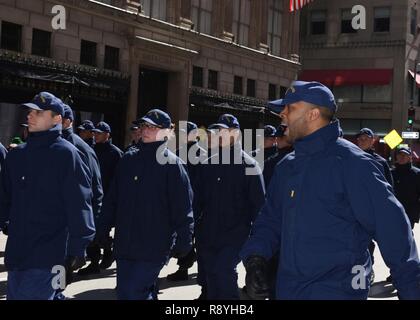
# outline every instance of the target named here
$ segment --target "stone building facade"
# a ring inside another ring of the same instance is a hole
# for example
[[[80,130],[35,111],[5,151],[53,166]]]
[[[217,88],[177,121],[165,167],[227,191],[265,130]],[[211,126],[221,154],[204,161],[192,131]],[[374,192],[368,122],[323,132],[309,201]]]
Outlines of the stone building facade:
[[[0,0],[1,43],[0,62],[0,140],[8,140],[15,131],[23,116],[17,112],[16,105],[31,98],[38,90],[49,90],[64,98],[70,96],[78,121],[88,118],[108,121],[114,128],[114,138],[120,145],[127,141],[127,128],[131,121],[155,107],[166,109],[176,121],[189,119],[203,126],[214,122],[220,113],[231,112],[238,116],[244,127],[254,128],[276,120],[263,112],[266,101],[279,98],[296,77],[299,70],[299,14],[288,12],[288,0],[127,0],[63,0],[57,1],[35,0]],[[57,4],[65,8],[66,26],[65,30],[53,30],[51,22],[58,13]]]
[[[332,88],[340,105],[339,115],[345,135],[351,137],[362,127],[370,127],[382,136],[394,129],[400,132],[420,129],[419,123],[414,123],[413,128],[408,128],[407,118],[411,100],[411,91],[413,87],[413,74],[415,59],[419,60],[418,51],[420,39],[419,28],[419,16],[420,2],[411,0],[361,0],[356,2],[351,0],[327,0],[323,1],[315,1],[301,11],[301,58],[303,69],[299,76],[300,79],[309,79],[323,81]],[[366,29],[355,30],[352,26],[352,19],[355,15],[351,11],[356,4],[361,5],[366,9]],[[414,90],[413,104],[416,109],[419,105],[418,88]],[[416,113],[420,116],[420,110]]]

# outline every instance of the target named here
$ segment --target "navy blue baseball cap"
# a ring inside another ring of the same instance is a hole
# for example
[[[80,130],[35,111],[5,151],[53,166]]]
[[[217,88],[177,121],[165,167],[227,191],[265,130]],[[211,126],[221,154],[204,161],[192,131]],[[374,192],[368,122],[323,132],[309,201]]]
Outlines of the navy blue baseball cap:
[[[187,127],[186,131],[185,129],[180,129],[180,131],[185,132],[188,134],[194,130],[198,129],[198,127],[195,123],[191,122],[187,122]]]
[[[146,115],[137,121],[136,123],[139,123],[146,122],[152,125],[157,127],[166,129],[171,128],[172,124],[172,122],[170,116],[165,112],[159,109],[154,109],[149,111]]]
[[[187,133],[188,135],[191,131],[199,129],[198,128],[198,127],[195,123],[191,122],[187,122]]]
[[[63,117],[64,119],[68,119],[72,121],[74,121],[74,114],[72,110],[69,105],[65,104],[64,105],[64,113]]]
[[[217,123],[214,125],[220,128],[231,129],[229,128],[240,129],[240,125],[238,119],[234,116],[230,114],[225,114],[221,116],[220,116]]]
[[[111,133],[111,127],[105,122],[102,121],[98,123],[92,131],[98,133]]]
[[[216,124],[212,124],[208,126],[206,130],[207,132],[212,133],[217,133],[215,132],[221,128]]]
[[[35,96],[31,102],[25,103],[22,105],[31,109],[38,110],[50,110],[62,116],[64,115],[64,103],[58,98],[52,94],[48,92],[41,92]]]
[[[84,120],[78,128],[79,130],[83,130],[92,131],[92,130],[96,128],[95,127],[92,121],[88,120]]]
[[[371,138],[374,138],[374,133],[371,129],[367,128],[364,128],[359,131],[359,132],[356,136],[358,137],[362,135],[366,135]]]
[[[400,147],[402,148],[397,149],[397,153],[404,153],[410,156],[412,155],[412,152],[410,148],[404,147]]]
[[[270,125],[266,125],[265,127],[264,125],[264,137],[275,137],[276,132],[276,128],[274,126]]]
[[[335,113],[337,111],[337,107],[334,96],[330,89],[324,85],[318,82],[295,81],[287,91],[284,99],[281,99],[269,102],[268,106],[273,112],[280,113],[284,108],[284,106],[298,102],[302,101],[316,105],[322,107],[328,108]]]
[[[287,127],[288,126],[282,125],[280,125],[276,130],[275,137],[282,137],[286,134],[284,134]]]

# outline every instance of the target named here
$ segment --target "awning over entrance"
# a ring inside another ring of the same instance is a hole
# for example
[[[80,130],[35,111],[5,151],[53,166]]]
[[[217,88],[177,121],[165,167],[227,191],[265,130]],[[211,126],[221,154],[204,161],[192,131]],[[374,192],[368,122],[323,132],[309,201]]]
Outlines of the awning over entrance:
[[[418,74],[416,74],[416,85],[419,89],[420,87],[420,75]],[[409,69],[409,73],[412,78],[414,78],[414,72],[410,70]]]
[[[393,71],[392,69],[351,69],[347,70],[306,70],[301,73],[298,80],[309,81],[318,81],[330,87],[364,85],[386,85],[390,83],[392,79]]]
[[[0,50],[0,86],[4,89],[18,88],[20,90],[25,89],[31,91],[50,91],[63,96],[70,94],[73,96],[82,96],[102,100],[108,102],[115,102],[119,103],[126,100],[129,92],[129,76],[120,72],[104,70],[80,65],[72,65],[64,63],[58,63],[51,59],[37,58],[33,56],[27,56]]]
[[[195,88],[190,89],[190,105],[197,105],[201,107],[206,107],[210,109],[213,109],[216,113],[225,111],[233,110],[237,112],[259,114],[264,114],[265,109],[267,105],[267,102],[256,98],[245,97],[234,95],[226,94],[222,94],[212,90],[203,89]]]
[[[261,123],[276,123],[280,121],[278,115],[272,115],[267,108],[267,101],[255,98],[223,93],[216,91],[195,87],[190,89],[190,94],[189,101],[190,105],[189,112],[189,120],[201,125],[208,125],[215,122],[219,116],[225,113],[230,113],[238,117],[241,124],[241,128],[245,128],[252,129],[259,128]]]

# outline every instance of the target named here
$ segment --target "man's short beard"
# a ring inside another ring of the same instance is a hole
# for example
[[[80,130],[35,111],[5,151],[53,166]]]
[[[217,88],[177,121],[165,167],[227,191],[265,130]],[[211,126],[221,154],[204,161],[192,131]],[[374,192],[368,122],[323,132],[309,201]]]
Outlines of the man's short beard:
[[[307,128],[305,123],[303,123],[304,121],[304,115],[295,122],[295,126],[291,126],[293,127],[299,127],[299,129],[297,129],[293,132],[296,133],[291,135],[291,127],[289,126],[287,131],[286,140],[289,144],[293,144],[298,140],[305,137],[306,136]],[[301,124],[300,126],[298,125],[296,126],[296,124]]]

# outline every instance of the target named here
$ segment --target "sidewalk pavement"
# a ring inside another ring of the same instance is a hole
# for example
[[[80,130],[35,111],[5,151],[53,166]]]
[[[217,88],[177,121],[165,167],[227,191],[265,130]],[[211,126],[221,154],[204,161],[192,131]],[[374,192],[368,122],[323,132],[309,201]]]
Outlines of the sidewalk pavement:
[[[116,294],[115,290],[116,284],[116,267],[115,262],[111,267],[100,274],[85,279],[81,279],[75,276],[75,282],[68,286],[64,293],[69,299],[84,300],[116,300]],[[195,299],[200,295],[201,289],[196,283],[197,271],[196,263],[189,271],[190,276],[188,281],[180,282],[170,282],[166,281],[166,276],[171,273],[175,272],[177,268],[176,260],[171,259],[168,265],[163,268],[160,274],[160,289],[159,300],[191,300]],[[383,300],[394,300],[398,298],[392,284],[384,282],[389,272],[380,254],[380,250],[376,247],[375,254],[375,263],[374,268],[376,276],[374,285],[371,289],[370,295],[370,299]],[[4,266],[4,249],[7,237],[2,234],[0,236],[0,300],[6,299],[7,273]],[[238,284],[240,288],[244,286],[245,278],[245,270],[241,263],[238,267]],[[417,244],[420,244],[420,226],[417,224],[414,232]]]

